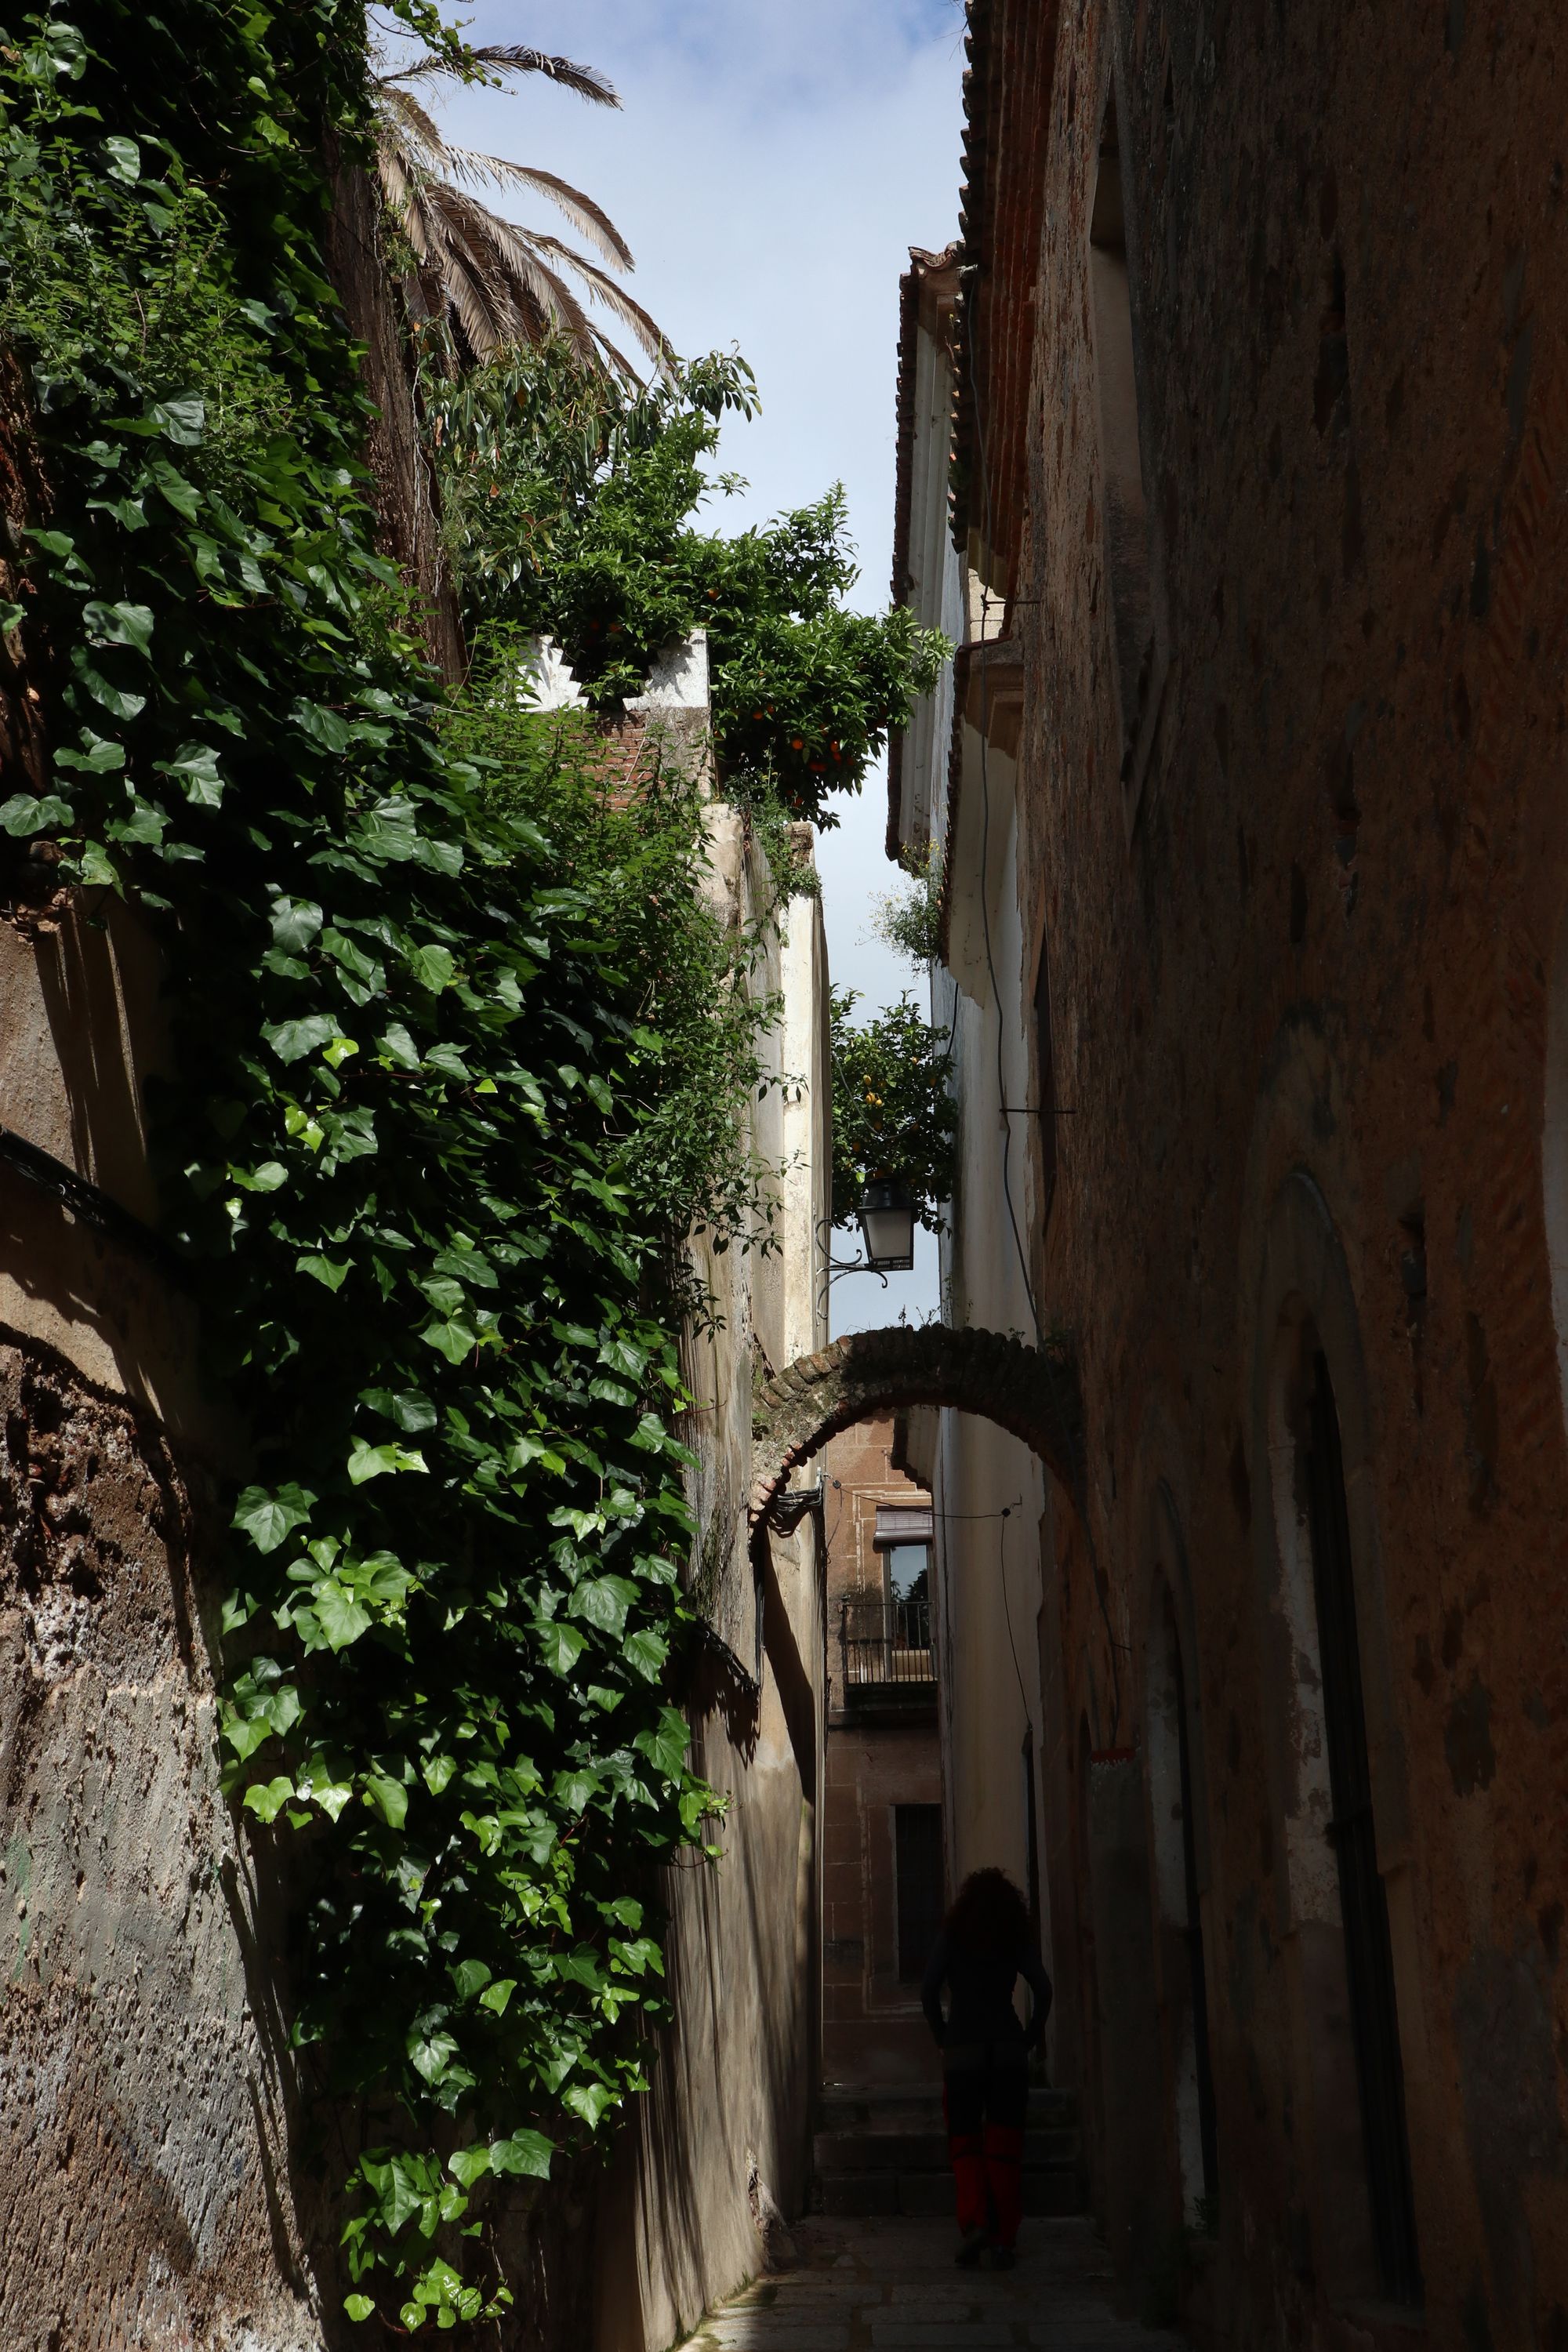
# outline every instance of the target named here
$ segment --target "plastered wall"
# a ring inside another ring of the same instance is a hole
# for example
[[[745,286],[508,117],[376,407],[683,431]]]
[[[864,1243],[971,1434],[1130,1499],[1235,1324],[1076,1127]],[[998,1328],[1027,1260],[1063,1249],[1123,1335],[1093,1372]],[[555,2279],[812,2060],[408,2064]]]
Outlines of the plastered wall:
[[[211,1622],[214,1476],[235,1461],[235,1435],[204,1402],[195,1375],[195,1307],[138,1251],[90,1229],[37,1184],[0,1165],[0,2168],[4,2341],[73,2352],[140,2345],[300,2352],[321,2342],[295,2202],[289,2077],[274,2003],[278,1931],[218,1791]],[[141,1080],[159,1051],[155,978],[145,947],[121,912],[104,929],[67,914],[0,928],[0,1121],[141,1213],[151,1201],[141,1127]]]

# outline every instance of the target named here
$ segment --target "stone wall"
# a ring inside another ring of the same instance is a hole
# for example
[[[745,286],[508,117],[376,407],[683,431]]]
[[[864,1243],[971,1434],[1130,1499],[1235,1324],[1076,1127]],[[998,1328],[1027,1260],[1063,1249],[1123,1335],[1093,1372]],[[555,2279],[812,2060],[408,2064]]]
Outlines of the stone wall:
[[[142,1081],[162,1053],[156,971],[143,935],[121,908],[97,926],[60,901],[0,929],[0,2216],[4,2216],[5,2340],[75,2352],[125,2344],[302,2352],[322,2341],[303,2223],[296,2204],[292,2085],[279,2016],[279,1909],[258,1885],[217,1781],[215,1631],[217,1481],[243,1459],[235,1433],[196,1378],[195,1301],[171,1282],[139,1222],[153,1207],[142,1132]],[[71,1171],[102,1188],[99,1205],[69,1192]]]
[[[1063,11],[1048,100],[1051,143],[1037,307],[1028,526],[1013,620],[1027,678],[1020,860],[1023,929],[1047,943],[1060,1121],[1057,1204],[1037,1255],[1037,1286],[1080,1339],[1089,1432],[1089,1527],[1063,1526],[1059,1627],[1066,1754],[1150,1744],[1151,1622],[1170,1594],[1184,1630],[1205,1816],[1202,1890],[1218,2113],[1223,2318],[1238,2340],[1364,2344],[1345,2307],[1375,2292],[1337,2184],[1359,2161],[1354,2065],[1334,2044],[1323,1978],[1341,1934],[1314,1706],[1300,1689],[1301,1513],[1288,1393],[1300,1348],[1325,1349],[1344,1444],[1380,1869],[1388,1904],[1426,2310],[1435,2346],[1553,2344],[1568,2335],[1568,1979],[1562,1942],[1568,1793],[1568,1465],[1542,1163],[1554,976],[1568,898],[1568,818],[1561,786],[1568,418],[1560,124],[1568,88],[1554,11],[1426,10],[1394,20],[1326,5],[1278,12]],[[1168,667],[1142,751],[1118,689],[1090,223],[1108,81],[1113,74],[1153,599],[1168,625]],[[1169,2179],[1180,2179],[1169,2033]],[[1149,1995],[1170,2019],[1171,1980],[1156,1962]]]
[[[628,2121],[598,2213],[595,2341],[599,2352],[660,2352],[765,2263],[757,2218],[770,2201],[790,2218],[804,2210],[808,2186],[812,2110],[817,2078],[825,1608],[820,1515],[809,1509],[761,1524],[752,1515],[758,1404],[771,1376],[825,1340],[828,1154],[827,974],[819,901],[805,895],[779,909],[765,855],[732,809],[711,803],[711,902],[739,935],[759,926],[750,985],[780,1006],[763,1049],[774,1083],[752,1110],[752,1143],[774,1203],[771,1248],[695,1249],[718,1311],[710,1328],[689,1334],[684,1364],[692,1403],[682,1433],[696,1456],[689,1488],[699,1529],[689,1570],[690,1593],[710,1631],[704,1662],[685,1698],[697,1764],[729,1804],[707,1827],[720,1859],[689,1853],[665,1875],[668,1971],[676,2020],[650,2052],[650,2088]],[[668,682],[653,695],[706,696],[705,648],[697,662],[668,664]],[[657,700],[650,728],[697,704]]]

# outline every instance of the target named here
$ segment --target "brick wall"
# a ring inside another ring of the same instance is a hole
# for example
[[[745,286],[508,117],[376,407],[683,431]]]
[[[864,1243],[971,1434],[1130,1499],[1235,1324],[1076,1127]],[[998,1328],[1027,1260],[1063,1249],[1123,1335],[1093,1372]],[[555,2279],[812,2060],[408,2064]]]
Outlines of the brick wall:
[[[1170,6],[1062,8],[1047,85],[1048,146],[1026,429],[1027,515],[1011,618],[1026,678],[1018,805],[1023,936],[1048,955],[1058,1105],[1056,1200],[1035,1255],[1041,1308],[1076,1334],[1084,1393],[1087,1512],[1058,1503],[1041,1658],[1059,1735],[1047,1832],[1062,2004],[1093,2063],[1089,1937],[1064,1931],[1083,1908],[1090,1755],[1150,1746],[1151,1624],[1169,1605],[1184,1649],[1219,2161],[1219,2245],[1197,2248],[1198,2294],[1227,2342],[1344,2347],[1404,2340],[1379,2319],[1339,2185],[1359,2163],[1354,2069],[1324,2054],[1337,1903],[1307,1657],[1314,1635],[1295,1415],[1304,1354],[1327,1354],[1343,1439],[1377,1843],[1389,1916],[1429,2341],[1444,2347],[1568,2344],[1568,1444],[1553,1293],[1568,813],[1563,784],[1568,580],[1568,233],[1563,156],[1568,62],[1553,7]],[[1142,467],[1164,653],[1145,757],[1128,778],[1112,624],[1089,224],[1112,47]],[[1147,1990],[1164,2023],[1168,2224],[1179,2252],[1174,1960],[1153,1952]],[[1150,1871],[1166,1825],[1150,1810]]]
[[[828,1683],[823,1913],[823,2070],[827,2083],[899,2083],[937,2079],[937,2053],[919,2008],[919,1984],[900,1979],[897,1929],[894,1808],[900,1804],[941,1805],[941,1778],[934,1704],[920,1708],[908,1723],[870,1720],[847,1706],[837,1638],[840,1603],[848,1593],[882,1590],[882,1563],[874,1547],[878,1504],[908,1507],[927,1501],[924,1492],[892,1465],[893,1423],[887,1418],[864,1421],[833,1439],[826,1451],[826,1477]]]

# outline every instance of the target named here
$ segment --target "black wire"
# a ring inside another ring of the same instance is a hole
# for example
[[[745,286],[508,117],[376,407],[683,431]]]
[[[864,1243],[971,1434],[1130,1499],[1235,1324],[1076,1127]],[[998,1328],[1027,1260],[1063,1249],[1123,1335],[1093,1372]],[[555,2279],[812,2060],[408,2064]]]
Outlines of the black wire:
[[[1017,1655],[1011,1621],[1010,1603],[1007,1586],[1005,1555],[1005,1526],[999,1530],[999,1565],[1003,1600],[1009,1643],[1026,1721],[1033,1724]],[[1011,1514],[1005,1510],[999,1515],[1005,1521]]]

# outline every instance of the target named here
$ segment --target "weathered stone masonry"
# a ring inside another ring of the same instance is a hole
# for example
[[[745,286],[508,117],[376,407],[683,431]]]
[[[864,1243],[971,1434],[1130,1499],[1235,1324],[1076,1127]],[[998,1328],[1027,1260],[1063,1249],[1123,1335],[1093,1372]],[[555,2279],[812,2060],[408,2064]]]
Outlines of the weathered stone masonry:
[[[316,2343],[293,2210],[277,2023],[266,2002],[277,1962],[216,1778],[216,1705],[196,1556],[213,1548],[205,1496],[193,1500],[158,1423],[20,1333],[0,1333],[0,1789],[4,1801],[0,1945],[6,1982],[0,2025],[0,2217],[6,2252],[1,2298],[8,2343],[73,2347],[254,2342],[284,2352]]]
[[[1564,39],[1556,8],[1161,5],[1159,0],[974,0],[968,91],[955,520],[1025,681],[1017,809],[1024,1002],[1049,1002],[1056,1095],[1054,1200],[1033,1238],[1033,1285],[1077,1337],[1087,1437],[1080,1496],[1057,1492],[1040,1656],[1059,1733],[1047,1802],[1062,2057],[1091,2076],[1134,2018],[1110,2016],[1091,1923],[1099,1793],[1115,1771],[1139,1776],[1152,1933],[1144,1986],[1163,2079],[1163,2117],[1105,2192],[1149,2263],[1186,2265],[1188,2295],[1224,2343],[1362,2347],[1407,2341],[1372,2287],[1362,2163],[1318,1677],[1306,1400],[1322,1352],[1342,1447],[1378,1875],[1386,1899],[1426,2340],[1455,2351],[1568,2343],[1568,1433],[1563,1370],[1568,1305],[1568,300]],[[1183,2239],[1185,1892],[1167,1865],[1172,1656],[1180,1658],[1217,2137],[1217,2239]],[[1101,252],[1123,236],[1137,461],[1146,510],[1147,667],[1118,670],[1127,541],[1118,538]],[[1096,203],[1114,157],[1121,228]]]

